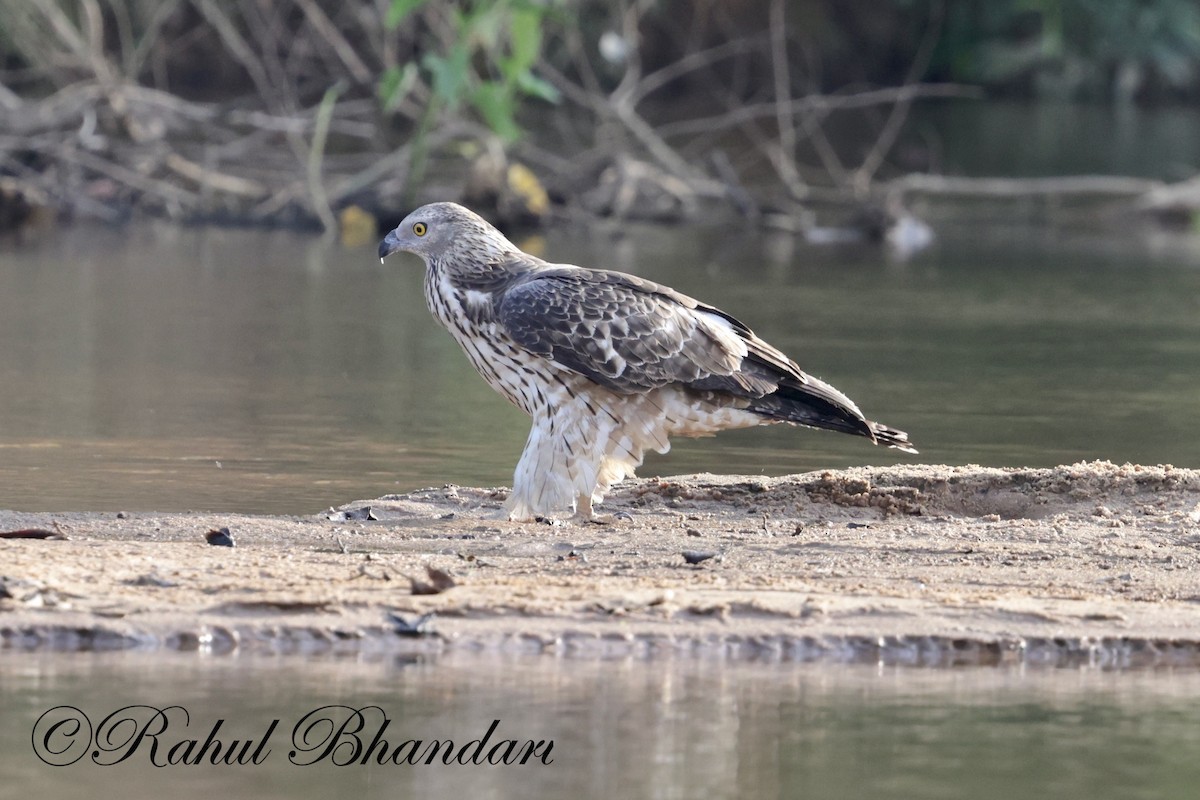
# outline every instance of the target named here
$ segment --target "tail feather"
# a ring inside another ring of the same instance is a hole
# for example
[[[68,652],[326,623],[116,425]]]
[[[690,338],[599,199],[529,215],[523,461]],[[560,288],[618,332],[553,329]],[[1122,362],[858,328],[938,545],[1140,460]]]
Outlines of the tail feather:
[[[909,442],[907,433],[873,421],[868,422],[877,444],[912,454],[920,452]]]
[[[862,436],[880,445],[914,454],[918,452],[908,440],[907,433],[865,418],[851,401],[831,386],[812,378],[812,383],[804,384],[785,382],[773,393],[751,400],[749,410],[773,420]]]

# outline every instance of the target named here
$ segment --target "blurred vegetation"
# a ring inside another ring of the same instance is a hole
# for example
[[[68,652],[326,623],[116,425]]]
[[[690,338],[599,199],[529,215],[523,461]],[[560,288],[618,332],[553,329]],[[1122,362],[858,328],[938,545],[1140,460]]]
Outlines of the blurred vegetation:
[[[932,59],[928,78],[984,84],[1008,95],[1120,101],[1200,100],[1200,5],[1193,0],[988,0],[988,2],[946,3],[944,33]],[[929,5],[927,0],[909,0],[911,9]]]
[[[773,174],[784,197],[805,202],[825,191],[863,198],[878,176],[898,174],[888,160],[912,102],[922,97],[954,95],[970,84],[993,96],[1128,102],[1200,101],[1200,4],[1193,0],[623,0],[273,0],[0,0],[0,176],[77,207],[146,200],[167,215],[318,219],[328,227],[335,208],[364,199],[384,208],[408,204],[427,183],[427,163],[458,158],[494,194],[512,156],[553,177],[558,196],[581,195],[597,213],[628,213],[646,191],[669,216],[701,196],[724,196],[745,214],[759,204],[740,187],[743,175]],[[725,153],[731,134],[744,143]]]
[[[401,96],[411,90],[419,71],[427,73],[432,91],[430,107],[454,109],[465,101],[473,106],[492,129],[505,141],[515,141],[521,133],[515,118],[520,97],[533,97],[556,103],[559,95],[556,89],[532,72],[542,50],[542,26],[547,22],[551,9],[550,5],[508,0],[472,0],[450,11],[448,42],[424,42],[428,48],[420,60],[387,67],[380,79],[379,94],[385,109],[393,109]],[[427,0],[393,0],[384,19],[387,30],[397,32]]]

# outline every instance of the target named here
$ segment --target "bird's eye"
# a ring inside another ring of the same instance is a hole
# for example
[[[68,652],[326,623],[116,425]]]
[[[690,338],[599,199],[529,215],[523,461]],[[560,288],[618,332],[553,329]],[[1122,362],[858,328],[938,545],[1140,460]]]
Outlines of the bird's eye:
[[[414,234],[419,237],[423,237],[427,231],[427,225],[422,222],[415,222],[412,229]]]

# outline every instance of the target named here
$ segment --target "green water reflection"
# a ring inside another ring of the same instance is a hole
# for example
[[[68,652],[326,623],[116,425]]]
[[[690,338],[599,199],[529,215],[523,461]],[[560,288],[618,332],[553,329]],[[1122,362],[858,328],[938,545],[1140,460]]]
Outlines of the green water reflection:
[[[75,228],[37,244],[0,249],[0,507],[35,510],[203,509],[305,514],[355,499],[442,483],[507,485],[527,431],[527,420],[490,391],[423,307],[419,262],[402,256],[380,266],[370,246],[350,251],[293,233],[179,228],[147,224],[120,230]],[[733,228],[564,229],[528,245],[549,257],[634,271],[720,305],[858,401],[868,415],[909,431],[928,463],[1044,466],[1093,458],[1200,467],[1200,439],[1195,422],[1200,386],[1200,269],[1188,251],[1160,253],[1126,237],[1038,235],[1019,229],[947,230],[936,248],[901,264],[877,249],[821,250],[787,236]],[[820,432],[766,428],[677,443],[670,456],[649,459],[641,475],[712,471],[776,474],[910,459],[851,438]]]
[[[1105,673],[1093,670],[937,670],[746,663],[725,666],[701,660],[584,662],[467,656],[429,660],[350,661],[125,654],[29,655],[3,652],[0,656],[0,775],[13,796],[68,797],[359,797],[694,797],[911,798],[969,797],[1152,798],[1191,796],[1200,777],[1200,676],[1193,672]],[[33,754],[31,732],[39,714],[58,704],[76,705],[94,719],[132,703],[188,708],[192,727],[170,729],[162,739],[203,737],[220,718],[226,737],[254,737],[279,718],[270,753],[258,766],[151,767],[148,748],[115,766],[99,767],[85,759],[69,767],[48,767]],[[392,740],[440,737],[465,741],[479,737],[496,718],[502,735],[553,741],[553,764],[517,766],[292,765],[288,760],[293,725],[308,712],[327,704],[379,705],[391,720]]]

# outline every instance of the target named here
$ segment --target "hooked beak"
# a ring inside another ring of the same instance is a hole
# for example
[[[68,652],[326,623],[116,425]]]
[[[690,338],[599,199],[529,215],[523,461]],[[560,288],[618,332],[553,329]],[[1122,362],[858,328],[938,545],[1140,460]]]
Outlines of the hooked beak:
[[[401,249],[401,243],[396,231],[392,229],[379,244],[378,252],[381,262],[389,255]]]

